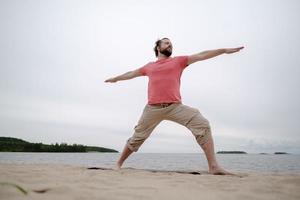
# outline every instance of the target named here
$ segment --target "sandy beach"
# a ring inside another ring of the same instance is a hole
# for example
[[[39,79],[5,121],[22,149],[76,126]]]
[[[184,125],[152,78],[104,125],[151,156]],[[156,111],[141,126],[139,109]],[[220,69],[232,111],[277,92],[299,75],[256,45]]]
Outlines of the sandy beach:
[[[127,168],[116,171],[108,169],[87,169],[87,167],[51,164],[0,164],[0,199],[10,200],[15,199],[62,199],[66,200],[71,199],[120,199],[124,200],[139,199],[170,199],[174,200],[191,199],[275,199],[300,199],[300,174],[293,174],[241,172],[235,172],[240,176],[221,176],[211,175],[204,171],[196,171],[199,173],[191,173],[189,172],[181,173],[174,171],[156,171]],[[20,190],[9,184],[15,184],[27,191],[27,194],[22,193]]]

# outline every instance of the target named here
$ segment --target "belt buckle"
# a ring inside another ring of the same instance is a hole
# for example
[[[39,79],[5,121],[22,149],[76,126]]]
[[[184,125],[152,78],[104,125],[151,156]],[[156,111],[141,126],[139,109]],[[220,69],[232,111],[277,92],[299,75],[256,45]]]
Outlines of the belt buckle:
[[[161,107],[159,108],[164,108],[169,106],[173,103],[160,103],[156,104],[151,104],[154,106]]]
[[[172,104],[170,103],[163,103],[160,105],[164,108],[169,106],[170,105]]]

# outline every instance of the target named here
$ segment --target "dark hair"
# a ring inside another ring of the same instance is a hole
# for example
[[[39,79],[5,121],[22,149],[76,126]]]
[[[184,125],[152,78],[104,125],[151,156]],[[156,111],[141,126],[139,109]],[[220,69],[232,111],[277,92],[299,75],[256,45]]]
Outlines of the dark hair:
[[[166,39],[170,39],[168,38],[161,38],[163,39],[158,39],[155,43],[154,49],[153,49],[157,58],[158,55],[158,52],[157,47],[160,46],[162,40]]]

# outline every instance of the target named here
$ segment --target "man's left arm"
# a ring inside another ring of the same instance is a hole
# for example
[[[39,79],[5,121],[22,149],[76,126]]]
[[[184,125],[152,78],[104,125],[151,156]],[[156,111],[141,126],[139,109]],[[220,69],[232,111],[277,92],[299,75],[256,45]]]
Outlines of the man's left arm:
[[[204,60],[215,57],[219,55],[224,54],[224,53],[229,54],[237,52],[244,48],[245,47],[239,47],[237,48],[226,48],[211,50],[204,51],[193,55],[188,56],[188,65],[199,61]]]

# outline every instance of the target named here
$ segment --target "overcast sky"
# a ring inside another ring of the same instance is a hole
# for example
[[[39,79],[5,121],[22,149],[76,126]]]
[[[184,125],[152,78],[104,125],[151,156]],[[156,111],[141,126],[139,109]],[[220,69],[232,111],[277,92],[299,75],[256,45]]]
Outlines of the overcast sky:
[[[122,150],[126,140],[130,137],[147,101],[147,77],[139,77],[131,80],[114,83],[104,83],[105,79],[136,69],[156,59],[152,49],[157,38],[169,37],[173,44],[173,56],[188,55],[211,49],[245,46],[243,50],[234,54],[224,54],[214,58],[192,64],[185,69],[181,81],[181,92],[183,103],[196,108],[210,121],[215,141],[215,150],[242,150],[252,153],[282,151],[300,154],[300,77],[300,39],[300,3],[296,0],[244,0],[205,1],[195,0],[173,1],[128,0],[124,1],[58,0],[0,0],[0,136],[16,137],[32,142],[54,143],[61,142],[100,146]],[[189,153],[202,152],[192,134],[187,128],[170,121],[162,121],[138,152],[164,152]]]

